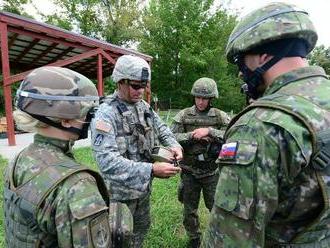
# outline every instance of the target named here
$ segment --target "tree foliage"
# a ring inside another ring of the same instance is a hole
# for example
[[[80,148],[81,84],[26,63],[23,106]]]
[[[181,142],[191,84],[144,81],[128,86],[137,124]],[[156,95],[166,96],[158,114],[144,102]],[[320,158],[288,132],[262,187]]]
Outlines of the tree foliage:
[[[60,7],[55,14],[46,16],[44,17],[47,23],[55,24],[56,25],[69,30],[75,30],[82,34],[92,37],[104,40],[113,44],[125,46],[128,46],[135,42],[141,35],[140,21],[141,11],[142,11],[140,6],[144,6],[144,0],[53,0],[56,5]]]
[[[29,3],[32,1],[28,0],[3,0],[2,4],[0,4],[0,7],[1,11],[4,11],[20,15],[25,16],[30,18],[34,18],[32,16],[27,13],[24,9],[24,5]]]
[[[323,67],[323,68],[328,75],[330,75],[330,47],[327,48],[323,45],[319,46],[318,45],[308,57],[310,64],[315,65],[317,65]]]
[[[217,81],[220,92],[220,99],[214,104],[228,111],[232,110],[239,111],[244,103],[244,99],[239,92],[239,83],[237,79],[237,70],[228,64],[224,56],[224,52],[227,40],[236,22],[236,17],[228,14],[226,10],[220,6],[215,6],[214,0],[151,0],[143,15],[144,33],[139,46],[140,50],[154,57],[152,65],[152,90],[157,93],[159,99],[167,99],[171,98],[172,106],[181,108],[191,105],[192,101],[190,90],[194,81],[201,77],[209,77],[213,78]]]

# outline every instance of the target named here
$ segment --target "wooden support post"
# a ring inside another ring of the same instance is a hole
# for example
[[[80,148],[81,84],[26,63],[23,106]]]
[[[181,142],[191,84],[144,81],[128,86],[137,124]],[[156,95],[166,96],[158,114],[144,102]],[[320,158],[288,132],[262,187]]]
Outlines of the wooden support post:
[[[2,67],[3,79],[3,90],[5,101],[5,108],[7,127],[7,131],[8,143],[11,147],[12,146],[16,145],[15,137],[14,122],[12,112],[12,104],[11,87],[9,83],[8,85],[8,81],[10,76],[10,67],[9,63],[8,46],[7,28],[7,24],[3,22],[0,22],[0,30],[1,52]]]
[[[102,54],[98,54],[97,69],[97,84],[98,92],[99,96],[104,96],[103,78],[103,70],[102,61],[103,57]]]

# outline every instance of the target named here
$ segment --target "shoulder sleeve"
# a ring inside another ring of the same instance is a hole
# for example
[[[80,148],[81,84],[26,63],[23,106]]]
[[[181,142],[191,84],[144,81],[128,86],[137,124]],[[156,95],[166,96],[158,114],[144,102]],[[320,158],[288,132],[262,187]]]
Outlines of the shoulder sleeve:
[[[85,172],[80,172],[71,176],[47,197],[44,208],[38,214],[38,222],[48,232],[56,234],[58,238],[58,243],[59,247],[100,247],[96,244],[101,243],[110,245],[110,230],[108,220],[108,208],[105,203],[101,194],[100,194],[94,177]],[[97,232],[102,233],[102,238],[96,235]],[[55,228],[51,225],[55,222]]]
[[[185,114],[185,110],[181,110],[173,119],[172,125],[171,126],[171,130],[174,134],[177,141],[182,145],[184,145],[191,140],[192,137],[191,132],[185,132],[185,130],[184,125],[182,120],[183,120]]]
[[[220,110],[215,108],[215,110],[214,108],[217,117],[218,123],[218,127],[216,128],[209,127],[209,136],[211,136],[213,138],[222,140],[224,136],[225,131],[230,121],[230,118],[228,114],[223,111]]]
[[[270,116],[274,114],[273,111],[266,112],[255,111],[251,111],[237,121],[227,132],[227,139],[220,152],[218,161],[220,165],[220,174],[215,196],[214,209],[210,218],[210,223],[207,229],[204,241],[205,247],[211,244],[215,247],[229,246],[234,247],[249,247],[264,246],[263,241],[267,224],[276,210],[278,205],[278,180],[279,170],[289,165],[296,168],[295,173],[298,173],[302,166],[306,165],[307,161],[305,159],[298,140],[295,139],[287,129],[274,123],[268,122],[269,118],[265,118],[266,113]],[[304,130],[300,129],[300,135],[304,136]],[[283,152],[284,146],[287,152]],[[289,177],[294,175],[285,175]]]
[[[182,123],[182,119],[184,115],[184,110],[179,111],[175,116],[174,115],[173,122],[179,123]]]

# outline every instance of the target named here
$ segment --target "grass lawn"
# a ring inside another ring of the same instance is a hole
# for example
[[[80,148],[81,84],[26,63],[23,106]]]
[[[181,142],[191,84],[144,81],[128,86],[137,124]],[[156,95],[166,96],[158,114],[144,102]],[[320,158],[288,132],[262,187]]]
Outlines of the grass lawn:
[[[153,188],[151,202],[152,225],[149,233],[145,241],[145,248],[168,247],[174,248],[177,247],[186,247],[187,238],[182,223],[182,206],[177,199],[177,187],[179,176],[168,179],[155,179],[153,182]],[[97,167],[92,155],[90,148],[79,148],[74,151],[75,156],[80,163],[87,165],[97,170]],[[202,201],[199,211],[200,215],[201,229],[204,230],[207,222],[208,212]],[[0,207],[0,247],[5,247],[4,240],[3,209],[4,208]],[[3,176],[1,176],[0,195],[1,207],[3,204]],[[7,161],[0,156],[0,168],[3,172]]]
[[[5,242],[4,220],[3,203],[3,188],[4,184],[3,173],[8,161],[2,157],[0,155],[0,169],[1,173],[0,180],[0,201],[1,206],[0,207],[0,247],[5,247]]]
[[[184,228],[182,224],[182,204],[177,199],[177,187],[179,179],[179,175],[169,179],[154,179],[153,184],[151,202],[151,210],[152,222],[150,232],[145,240],[144,247],[148,248],[169,247],[174,248],[185,247],[188,240],[185,234]],[[75,158],[83,164],[89,165],[96,170],[97,166],[92,156],[91,149],[89,148],[80,148],[75,151]],[[201,230],[204,230],[207,223],[208,216],[208,212],[202,200],[201,202],[199,212],[201,226]]]

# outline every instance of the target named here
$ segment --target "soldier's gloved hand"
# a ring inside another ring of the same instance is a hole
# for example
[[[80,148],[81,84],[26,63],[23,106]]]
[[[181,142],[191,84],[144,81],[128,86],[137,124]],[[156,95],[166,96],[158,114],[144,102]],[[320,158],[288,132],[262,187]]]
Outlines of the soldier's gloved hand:
[[[200,139],[209,135],[209,129],[207,128],[199,128],[192,131],[192,138],[195,139],[199,140]]]
[[[181,161],[183,157],[182,148],[180,147],[170,147],[170,149],[173,153],[174,155],[173,160],[176,159],[177,161]]]
[[[175,175],[181,171],[181,168],[179,167],[174,167],[174,165],[169,163],[163,162],[155,162],[152,167],[153,167],[152,169],[154,177],[163,178],[168,178]]]

